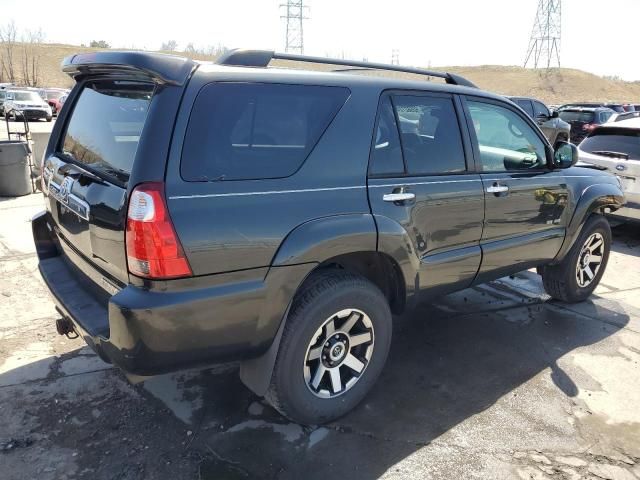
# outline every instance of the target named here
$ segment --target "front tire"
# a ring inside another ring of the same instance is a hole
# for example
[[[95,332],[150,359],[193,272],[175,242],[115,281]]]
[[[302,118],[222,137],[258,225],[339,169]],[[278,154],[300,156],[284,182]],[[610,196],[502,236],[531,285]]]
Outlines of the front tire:
[[[332,270],[319,274],[307,281],[295,298],[285,326],[266,399],[282,414],[293,421],[303,424],[322,424],[342,416],[355,407],[366,395],[377,379],[385,363],[390,346],[392,327],[392,317],[388,303],[382,292],[364,277],[338,270]]]
[[[600,282],[607,265],[612,241],[611,228],[606,218],[597,214],[591,216],[585,224],[580,235],[563,260],[557,265],[543,267],[542,272],[543,285],[547,293],[556,299],[568,303],[577,303],[586,300],[592,293]]]

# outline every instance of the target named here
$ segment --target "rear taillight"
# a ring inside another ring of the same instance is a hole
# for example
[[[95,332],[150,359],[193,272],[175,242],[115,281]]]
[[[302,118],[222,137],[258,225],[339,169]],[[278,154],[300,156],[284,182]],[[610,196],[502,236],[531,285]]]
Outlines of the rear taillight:
[[[126,230],[126,251],[129,272],[138,276],[154,279],[167,279],[192,276],[192,272],[170,218],[164,196],[164,185],[160,183],[145,183],[137,186],[131,194],[129,202]]]

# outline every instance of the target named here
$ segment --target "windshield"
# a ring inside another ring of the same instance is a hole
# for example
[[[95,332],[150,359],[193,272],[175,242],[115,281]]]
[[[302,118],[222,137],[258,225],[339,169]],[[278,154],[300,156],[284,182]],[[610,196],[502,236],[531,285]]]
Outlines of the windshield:
[[[598,152],[614,152],[628,154],[630,160],[640,160],[640,130],[635,130],[623,128],[601,128],[585,139],[579,147],[586,152],[598,154]]]
[[[33,92],[13,92],[13,96],[14,100],[19,101],[24,101],[41,102],[41,98],[37,93]]]
[[[57,91],[49,91],[47,92],[46,93],[46,98],[51,100],[55,99],[59,99],[64,93],[65,92]]]
[[[559,112],[559,117],[563,120],[567,122],[580,122],[589,123],[594,120],[594,112],[590,111],[580,111],[564,110]]]

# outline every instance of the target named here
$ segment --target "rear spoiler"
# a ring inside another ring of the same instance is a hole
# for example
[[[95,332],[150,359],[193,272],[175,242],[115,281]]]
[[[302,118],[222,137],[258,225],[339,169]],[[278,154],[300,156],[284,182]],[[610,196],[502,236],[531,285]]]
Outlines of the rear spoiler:
[[[180,86],[184,84],[198,64],[192,60],[182,57],[156,53],[129,51],[103,51],[97,52],[73,55],[65,58],[61,66],[63,71],[78,81],[84,76],[104,74],[154,80],[158,83],[176,85]]]

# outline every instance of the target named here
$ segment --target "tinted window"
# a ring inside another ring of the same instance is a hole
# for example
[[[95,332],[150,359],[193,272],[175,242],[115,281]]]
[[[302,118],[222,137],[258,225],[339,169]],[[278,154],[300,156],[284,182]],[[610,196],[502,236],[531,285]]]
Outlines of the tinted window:
[[[201,181],[276,178],[289,176],[295,172],[306,158],[349,95],[348,89],[338,87],[268,84],[228,83],[213,83],[204,87],[196,99],[190,118],[182,154],[181,173],[186,181]]]
[[[600,112],[600,123],[606,123],[609,119],[614,113],[615,112],[607,111],[602,111],[604,112]]]
[[[534,116],[536,117],[541,116],[550,117],[550,114],[548,109],[545,105],[540,102],[536,101],[533,101],[534,111]]]
[[[532,103],[528,100],[523,99],[519,99],[515,101],[529,116],[533,117],[533,110],[531,104]]]
[[[93,170],[124,182],[128,180],[154,88],[152,84],[133,82],[109,81],[101,81],[87,84],[82,91],[76,103],[63,140],[62,147],[63,153],[80,163],[87,165]]]
[[[479,146],[482,167],[483,171],[499,171],[522,170],[545,167],[546,163],[546,154],[544,144],[535,132],[522,117],[509,109],[492,104],[470,101],[468,104]]]
[[[595,117],[594,112],[590,111],[563,110],[559,112],[559,117],[563,120],[567,122],[580,122],[589,123],[593,122]]]
[[[602,154],[618,153],[629,154],[629,159],[636,160],[640,160],[640,130],[635,130],[623,128],[607,128],[598,129],[583,141],[580,145],[580,149],[588,152],[597,154],[602,151]]]
[[[400,129],[402,146],[407,173],[417,175],[448,173],[452,173],[465,171],[466,166],[460,131],[453,102],[448,98],[444,98],[420,96],[395,96],[392,101],[396,110]]]
[[[379,174],[404,173],[404,167],[399,135],[396,121],[392,105],[389,97],[385,97],[380,106],[379,115],[373,147],[371,154],[371,163],[369,173],[374,175]]]

